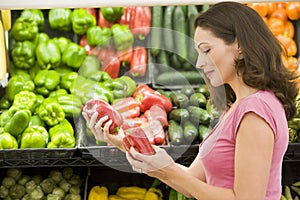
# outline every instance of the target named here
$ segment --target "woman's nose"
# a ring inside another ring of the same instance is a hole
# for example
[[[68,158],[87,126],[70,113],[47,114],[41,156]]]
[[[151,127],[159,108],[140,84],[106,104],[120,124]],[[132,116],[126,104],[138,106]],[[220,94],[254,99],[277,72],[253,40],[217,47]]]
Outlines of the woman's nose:
[[[198,68],[202,69],[206,64],[205,59],[201,58],[201,56],[198,56],[196,64],[196,68]]]

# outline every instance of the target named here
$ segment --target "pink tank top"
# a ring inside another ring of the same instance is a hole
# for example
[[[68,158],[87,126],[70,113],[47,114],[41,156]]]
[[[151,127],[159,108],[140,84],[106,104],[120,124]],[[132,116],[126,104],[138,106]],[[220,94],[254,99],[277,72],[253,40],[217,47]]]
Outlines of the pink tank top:
[[[208,184],[220,187],[233,189],[234,181],[234,161],[236,137],[236,132],[243,116],[249,112],[253,112],[265,120],[269,124],[273,131],[275,136],[275,140],[272,161],[270,175],[265,200],[269,200],[280,199],[281,191],[282,187],[281,182],[282,164],[284,155],[287,149],[289,136],[288,133],[288,127],[284,109],[281,103],[272,92],[266,91],[259,91],[241,100],[237,106],[228,116],[223,122],[221,120],[199,146],[200,159],[202,160],[207,182]]]

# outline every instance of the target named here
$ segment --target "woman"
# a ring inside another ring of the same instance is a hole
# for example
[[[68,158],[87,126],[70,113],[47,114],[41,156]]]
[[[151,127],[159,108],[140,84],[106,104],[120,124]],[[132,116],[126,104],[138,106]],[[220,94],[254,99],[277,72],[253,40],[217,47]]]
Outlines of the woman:
[[[253,10],[245,5],[234,2],[224,2],[216,4],[204,13],[198,16],[195,21],[195,47],[199,55],[196,67],[203,71],[211,90],[212,99],[216,106],[223,108],[221,95],[225,93],[220,91],[225,90],[226,96],[226,109],[216,126],[200,145],[198,154],[192,164],[188,167],[175,163],[169,155],[161,148],[154,146],[156,154],[150,156],[142,155],[132,148],[126,154],[127,158],[133,169],[159,179],[186,196],[202,200],[219,199],[279,200],[281,193],[281,173],[283,157],[288,145],[288,131],[287,120],[291,119],[295,113],[294,99],[299,92],[294,81],[296,77],[293,73],[287,71],[282,62],[281,57],[283,50],[260,16]],[[107,117],[103,118],[96,123],[96,113],[91,119],[85,118],[90,121],[90,127],[98,139],[103,139],[115,145],[124,151],[120,138],[125,134],[120,131],[118,136],[106,134],[110,123],[107,123],[102,132],[100,127]]]

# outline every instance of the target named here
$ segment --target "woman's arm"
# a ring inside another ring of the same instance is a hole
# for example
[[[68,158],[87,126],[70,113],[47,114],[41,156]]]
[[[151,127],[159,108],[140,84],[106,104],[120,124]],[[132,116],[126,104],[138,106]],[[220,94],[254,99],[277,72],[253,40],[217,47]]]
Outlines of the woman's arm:
[[[248,113],[243,118],[237,133],[235,157],[235,173],[234,186],[233,190],[231,189],[222,188],[209,185],[199,179],[200,174],[195,173],[197,164],[195,164],[191,171],[193,174],[188,173],[185,169],[176,164],[172,164],[160,170],[164,170],[159,174],[164,174],[163,179],[168,185],[172,186],[185,194],[190,194],[198,200],[220,200],[218,199],[227,200],[241,200],[239,199],[248,200],[261,200],[265,199],[266,191],[269,179],[274,141],[274,135],[272,130],[265,121],[254,113]]]

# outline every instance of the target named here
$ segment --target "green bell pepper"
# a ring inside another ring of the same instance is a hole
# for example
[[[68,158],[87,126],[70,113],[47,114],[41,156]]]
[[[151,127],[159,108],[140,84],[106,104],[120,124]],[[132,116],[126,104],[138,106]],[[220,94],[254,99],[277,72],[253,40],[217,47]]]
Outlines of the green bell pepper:
[[[39,31],[37,23],[32,19],[27,18],[23,18],[19,17],[15,22],[11,30],[11,34],[13,38],[17,41],[23,41],[28,40],[33,41],[37,35]]]
[[[30,69],[35,63],[35,46],[33,42],[29,41],[22,41],[18,42],[17,42],[13,48],[11,53],[12,59],[13,62],[15,67],[25,69]]]
[[[44,28],[44,15],[42,11],[43,10],[37,9],[26,9],[21,12],[20,17],[26,19],[35,21],[38,27],[39,31],[42,31]]]
[[[22,134],[21,139],[20,149],[27,148],[45,148],[47,144],[49,139],[49,135],[45,127],[37,125],[32,125],[34,126],[27,127]]]
[[[58,72],[54,70],[48,70],[44,69],[46,70],[41,70],[36,76],[34,80],[35,86],[36,84],[36,92],[44,96],[48,96],[51,91],[55,90],[60,83],[60,76]]]
[[[13,101],[16,94],[17,94],[22,91],[34,91],[35,87],[35,85],[31,78],[29,74],[25,75],[20,75],[14,76],[10,78],[8,84],[6,88],[6,93],[9,101]]]
[[[44,32],[40,33],[39,33],[36,38],[35,41],[36,46],[40,43],[44,43],[48,41],[50,38],[48,34]]]
[[[68,94],[67,90],[63,89],[57,89],[57,90],[50,92],[49,97],[57,98],[58,96]]]
[[[69,44],[70,42],[71,44],[71,40],[65,37],[57,37],[53,38],[53,39],[59,47],[61,53],[62,55]]]
[[[19,135],[28,127],[31,115],[31,114],[30,110],[26,109],[20,109],[13,106],[7,110],[3,112],[0,116],[0,126],[4,128],[4,131],[9,133],[15,137],[18,138]]]
[[[73,82],[77,79],[78,75],[78,73],[73,71],[62,75],[61,78],[60,87],[69,91]]]
[[[127,86],[126,92],[127,94],[127,96],[132,96],[133,93],[136,89],[137,85],[136,81],[129,76],[124,75],[120,77],[119,78],[123,80],[124,80]]]
[[[45,127],[45,122],[37,115],[33,115],[32,117],[31,115],[30,121],[28,127],[33,126],[40,126]]]
[[[36,48],[36,57],[37,61],[41,67],[42,69],[46,69],[55,68],[60,65],[61,61],[61,54],[60,49],[56,42],[52,39],[50,39],[45,42],[39,43],[38,44]]]
[[[36,111],[40,118],[49,126],[53,126],[59,123],[65,119],[65,114],[61,106],[55,98],[53,98],[49,97],[49,98],[44,99],[43,103],[36,109]]]
[[[115,24],[111,26],[111,30],[112,30],[114,44],[116,49],[119,51],[127,49],[131,46],[133,45],[134,41],[134,36],[127,25]]]
[[[101,12],[103,16],[107,21],[112,22],[118,22],[124,13],[124,7],[103,7],[105,8],[101,8]]]
[[[69,43],[62,55],[62,62],[68,66],[74,68],[74,69],[78,69],[80,67],[86,56],[86,52],[85,48],[73,42],[72,42],[70,43]]]
[[[15,137],[10,134],[11,133],[5,132],[1,132],[0,135],[0,150],[9,149],[18,149],[18,143]]]
[[[116,79],[110,79],[112,80],[108,81],[105,83],[104,83],[107,87],[109,84],[109,87],[113,93],[113,95],[114,99],[123,98],[127,97],[127,87],[128,87],[125,81],[125,80],[118,78],[114,78]]]
[[[112,32],[110,28],[102,27],[104,28],[102,28],[98,26],[92,26],[87,30],[86,35],[87,41],[90,46],[98,46],[98,45],[102,47],[107,47],[110,45],[110,41],[112,37]]]
[[[93,55],[87,55],[83,62],[82,62],[81,66],[78,71],[79,74],[84,77],[87,78],[91,79],[98,82],[102,82],[107,80],[111,78],[107,72],[103,71],[100,70],[101,64],[97,57]]]
[[[31,113],[33,113],[35,109],[37,98],[36,94],[30,91],[22,91],[17,94],[16,94],[13,102],[13,106],[20,109],[27,109],[31,111]]]
[[[3,111],[9,109],[11,105],[11,102],[9,100],[7,95],[5,93],[5,95],[1,97],[0,102],[0,111]]]
[[[72,94],[60,94],[62,95],[58,95],[56,98],[58,102],[61,106],[65,114],[65,116],[70,118],[73,117],[77,117],[79,116],[81,112],[81,108],[82,104],[81,100],[79,97]]]
[[[79,8],[73,10],[71,18],[72,24],[72,28],[73,32],[79,35],[82,35],[86,33],[89,27],[96,25],[96,20],[94,16],[89,13],[86,9],[79,9]]]
[[[72,14],[72,10],[69,8],[55,8],[49,10],[48,17],[50,28],[54,30],[65,31],[70,31],[72,27],[72,22],[71,18]]]
[[[66,119],[64,119],[58,124],[54,126],[49,129],[50,141],[47,146],[47,148],[71,148],[75,147],[76,141],[75,137],[74,136],[74,130],[70,122]]]

